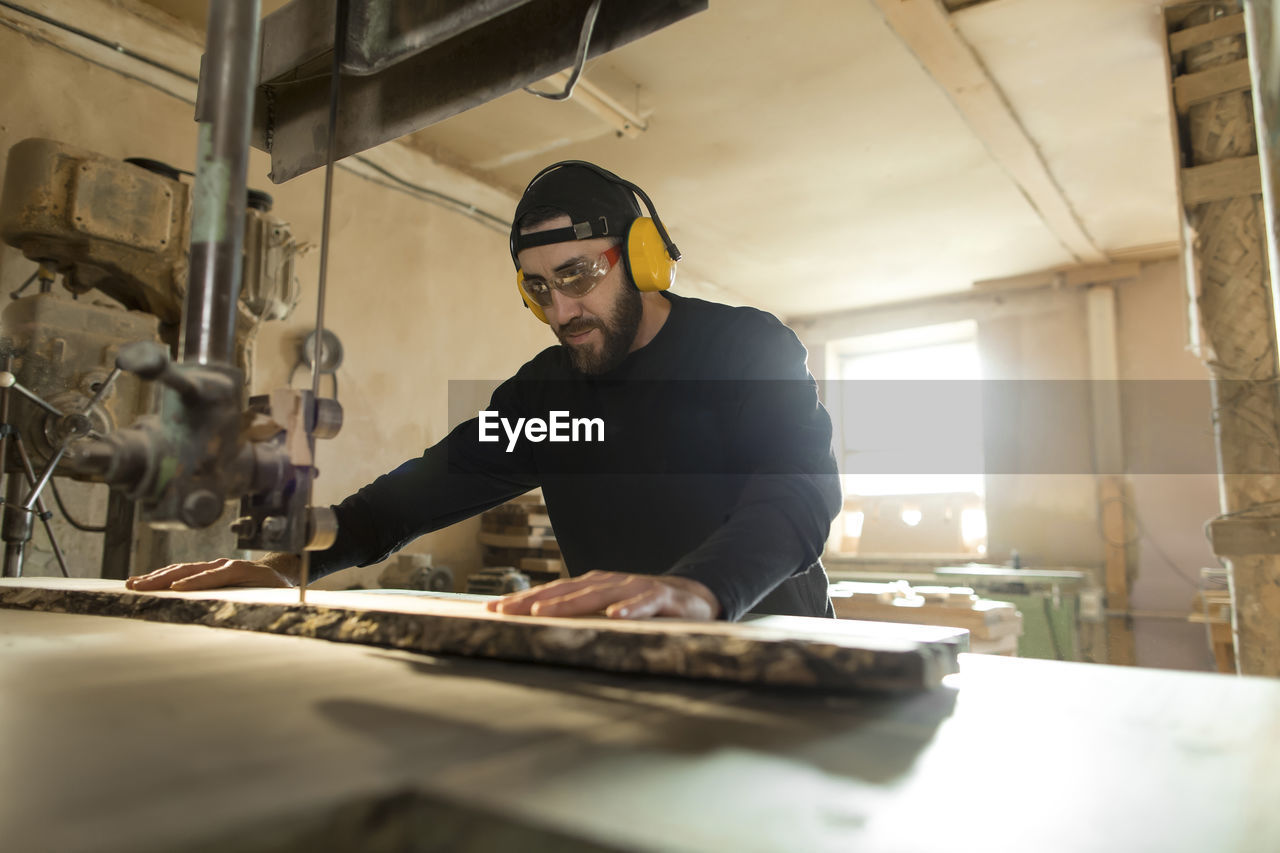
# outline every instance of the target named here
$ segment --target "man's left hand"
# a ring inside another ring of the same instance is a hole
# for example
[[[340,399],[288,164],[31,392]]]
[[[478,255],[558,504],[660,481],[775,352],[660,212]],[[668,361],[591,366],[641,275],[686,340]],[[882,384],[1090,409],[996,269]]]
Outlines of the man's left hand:
[[[559,580],[488,602],[487,609],[505,614],[543,616],[578,616],[602,612],[609,618],[640,619],[660,616],[694,620],[713,620],[719,616],[721,608],[713,593],[702,583],[688,578],[668,575],[654,576],[614,572],[592,571],[579,577]]]

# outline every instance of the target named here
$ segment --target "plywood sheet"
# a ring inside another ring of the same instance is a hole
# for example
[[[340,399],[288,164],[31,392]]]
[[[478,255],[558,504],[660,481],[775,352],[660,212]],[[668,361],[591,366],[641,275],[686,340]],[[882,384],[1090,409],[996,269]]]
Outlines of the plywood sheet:
[[[301,636],[434,653],[575,666],[604,670],[795,687],[838,689],[915,690],[938,686],[943,676],[955,672],[963,632],[935,632],[924,642],[870,623],[841,623],[831,620],[772,617],[745,624],[689,622],[673,620],[625,621],[597,618],[518,617],[487,612],[482,601],[468,597],[377,595],[365,593],[309,591],[307,605],[299,605],[294,589],[237,589],[190,593],[126,591],[121,582],[78,579],[33,578],[0,581],[0,607],[124,617]]]

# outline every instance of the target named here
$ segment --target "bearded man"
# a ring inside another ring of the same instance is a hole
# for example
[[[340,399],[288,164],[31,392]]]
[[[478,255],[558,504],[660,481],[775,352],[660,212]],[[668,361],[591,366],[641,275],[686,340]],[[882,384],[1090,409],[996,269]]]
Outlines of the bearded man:
[[[378,562],[416,538],[540,487],[570,577],[489,602],[491,611],[542,616],[571,616],[602,612],[616,618],[738,619],[747,612],[810,616],[833,616],[820,556],[842,497],[831,447],[831,425],[797,337],[771,314],[670,294],[679,255],[647,195],[633,184],[589,162],[567,161],[546,168],[528,184],[514,215],[509,244],[521,300],[560,342],[531,359],[494,393],[487,411],[454,429],[445,439],[335,506],[340,529],[334,546],[311,556],[312,577]],[[170,566],[127,581],[133,589],[195,590],[232,585],[289,585],[297,582],[300,567],[294,554],[270,554],[258,560],[221,560]],[[599,425],[598,434],[555,433],[556,418]],[[650,213],[642,216],[637,195]]]

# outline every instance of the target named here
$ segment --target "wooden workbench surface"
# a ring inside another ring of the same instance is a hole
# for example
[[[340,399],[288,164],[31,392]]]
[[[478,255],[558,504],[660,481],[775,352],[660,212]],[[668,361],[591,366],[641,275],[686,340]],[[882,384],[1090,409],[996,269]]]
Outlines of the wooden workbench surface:
[[[945,688],[902,696],[782,692],[720,684],[423,655],[301,638],[91,616],[0,609],[0,834],[6,850],[119,851],[363,849],[467,849],[802,851],[1267,851],[1280,849],[1280,683],[1260,679],[962,655],[962,672]],[[390,846],[397,832],[419,846]]]

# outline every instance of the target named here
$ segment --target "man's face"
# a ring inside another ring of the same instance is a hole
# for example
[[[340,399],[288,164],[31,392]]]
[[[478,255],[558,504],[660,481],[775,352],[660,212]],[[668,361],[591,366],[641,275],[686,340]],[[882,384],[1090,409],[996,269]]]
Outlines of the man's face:
[[[584,374],[602,374],[615,368],[631,350],[642,315],[641,295],[624,280],[623,264],[620,260],[589,293],[577,298],[568,296],[553,288],[551,292],[552,305],[542,307],[549,324],[577,369]],[[592,260],[614,244],[607,237],[528,248],[519,252],[517,259],[526,276],[535,276],[550,280],[568,265],[583,259]],[[524,233],[568,227],[572,224],[568,215],[540,223]]]

